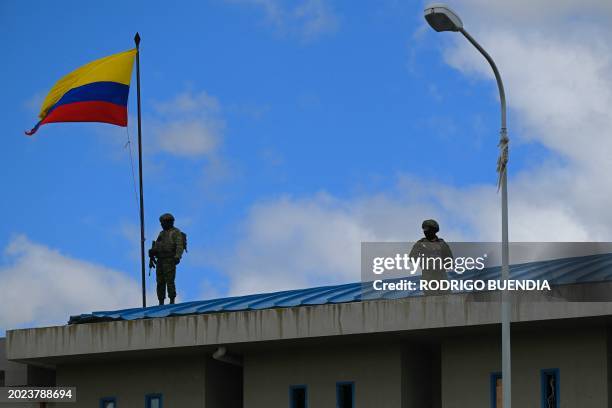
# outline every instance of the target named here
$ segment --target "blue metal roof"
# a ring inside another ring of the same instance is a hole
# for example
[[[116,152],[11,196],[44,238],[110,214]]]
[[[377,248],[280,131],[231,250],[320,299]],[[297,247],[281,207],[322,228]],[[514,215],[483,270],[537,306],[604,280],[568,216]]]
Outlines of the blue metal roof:
[[[69,324],[117,320],[129,320],[221,312],[268,309],[353,302],[382,299],[395,299],[422,295],[417,291],[374,291],[369,284],[359,282],[353,283],[277,292],[186,302],[173,305],[153,306],[145,308],[134,308],[111,311],[99,311],[70,317]],[[600,254],[511,265],[510,272],[513,279],[547,279],[551,285],[558,285],[574,283],[584,283],[608,281],[612,280],[612,254]],[[451,272],[453,279],[499,279],[501,272],[500,266],[485,269],[481,271],[469,271],[461,275]],[[413,276],[406,279],[418,281],[419,276]]]

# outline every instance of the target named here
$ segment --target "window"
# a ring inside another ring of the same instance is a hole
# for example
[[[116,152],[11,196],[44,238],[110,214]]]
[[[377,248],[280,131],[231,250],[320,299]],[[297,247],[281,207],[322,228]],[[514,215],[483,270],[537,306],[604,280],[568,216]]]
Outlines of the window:
[[[100,408],[117,408],[116,398],[112,397],[105,397],[100,399]]]
[[[541,404],[542,408],[560,408],[559,395],[559,369],[542,369],[541,372]]]
[[[148,408],[162,408],[162,394],[149,394],[145,396],[145,407]]]
[[[503,386],[501,373],[491,373],[491,408],[503,408]]]
[[[354,382],[338,382],[336,385],[337,405],[337,408],[354,408]]]
[[[307,389],[305,385],[296,385],[290,387],[290,408],[307,408]]]

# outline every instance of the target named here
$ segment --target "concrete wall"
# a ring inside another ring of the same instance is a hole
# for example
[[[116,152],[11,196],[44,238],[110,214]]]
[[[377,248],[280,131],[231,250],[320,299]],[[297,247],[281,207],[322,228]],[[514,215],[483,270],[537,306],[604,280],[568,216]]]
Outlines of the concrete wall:
[[[55,373],[53,369],[44,368],[10,361],[6,359],[6,345],[5,338],[0,338],[0,371],[2,375],[0,379],[0,386],[51,386],[55,385]]]
[[[206,394],[205,396],[206,408],[243,408],[243,372],[242,367],[237,366],[218,361],[213,359],[208,359],[206,366]]]
[[[6,355],[6,338],[0,338],[0,371],[4,371],[4,382],[3,386],[20,386],[27,385],[27,365],[14,362],[7,360]]]
[[[146,394],[163,394],[163,406],[168,407],[211,408],[242,408],[242,368],[215,361],[207,355],[194,352],[192,355],[184,355],[177,357],[155,357],[124,360],[112,359],[100,362],[85,362],[57,365],[57,378],[58,386],[77,386],[77,404],[57,404],[53,406],[80,407],[98,407],[100,398],[105,397],[117,397],[118,407],[144,407]]]
[[[560,372],[560,408],[603,408],[608,406],[607,363],[607,337],[605,328],[578,328],[574,329],[541,329],[529,331],[514,331],[512,339],[512,390],[513,406],[524,408],[541,408],[540,369],[558,368]],[[500,338],[496,335],[447,338],[442,345],[442,408],[491,408],[490,374],[494,372],[501,372],[501,361]]]
[[[55,370],[50,368],[41,367],[30,365],[28,365],[27,370],[27,384],[31,386],[55,386]]]
[[[402,344],[379,344],[339,347],[327,347],[283,349],[261,353],[252,353],[245,355],[244,376],[244,408],[289,407],[289,386],[294,385],[307,385],[308,407],[336,407],[336,383],[340,381],[355,381],[355,408],[421,408],[425,406],[421,401],[417,401],[414,396],[419,395],[418,382],[405,382],[402,388],[402,363],[406,361],[402,357]],[[402,405],[402,390],[413,396],[410,403]],[[419,371],[419,367],[409,365],[408,369],[413,373]]]
[[[98,407],[100,398],[105,397],[117,397],[118,407],[144,407],[145,395],[152,393],[163,393],[163,403],[165,407],[182,407],[205,408],[205,378],[206,356],[183,357],[142,359],[134,360],[110,360],[103,362],[63,365],[57,366],[57,386],[77,386],[77,403],[56,404],[59,406],[64,406],[73,408]]]
[[[102,396],[116,396],[121,407],[144,407],[144,396],[149,393],[163,393],[165,407],[222,408],[254,408],[287,407],[289,403],[289,386],[294,385],[307,385],[309,407],[334,407],[336,402],[336,382],[352,380],[355,384],[355,407],[360,408],[490,408],[491,373],[501,371],[500,339],[493,327],[470,330],[445,331],[443,335],[421,333],[418,340],[395,336],[381,336],[374,342],[356,338],[341,342],[321,339],[315,342],[293,342],[252,344],[240,351],[245,362],[242,368],[212,360],[209,355],[198,350],[174,357],[163,356],[165,351],[159,350],[160,356],[127,360],[116,358],[95,362],[83,361],[57,364],[57,385],[76,386],[78,390],[78,402],[70,407],[95,407]],[[561,408],[603,408],[609,406],[608,365],[609,334],[605,325],[568,325],[562,327],[520,326],[513,329],[513,404],[522,408],[540,408],[540,369],[556,368],[560,370],[560,394]]]
[[[96,407],[101,397],[116,397],[120,407],[144,406],[144,395],[151,393],[163,393],[164,406],[219,408],[287,407],[289,403],[289,386],[307,384],[309,407],[333,407],[336,403],[336,382],[351,381],[355,383],[355,408],[419,408],[440,407],[433,402],[436,385],[434,365],[440,361],[432,356],[433,352],[423,346],[401,343],[397,339],[392,342],[381,342],[328,346],[324,344],[310,345],[285,345],[281,348],[253,347],[243,354],[244,366],[239,367],[213,360],[207,355],[195,353],[172,358],[154,357],[124,360],[112,359],[97,362],[83,361],[79,363],[61,364],[57,366],[57,385],[77,387],[78,402],[70,407]]]
[[[130,351],[153,350],[167,348],[260,342],[264,341],[388,332],[482,325],[498,323],[500,316],[499,304],[483,300],[495,298],[495,294],[484,293],[471,295],[466,294],[418,297],[398,300],[386,300],[248,311],[229,312],[210,314],[62,326],[43,328],[13,330],[7,332],[7,358],[14,360],[44,362],[44,358]],[[612,302],[607,303],[529,302],[517,299],[512,308],[512,321],[519,322],[575,318],[612,315]]]
[[[403,344],[402,375],[402,408],[441,408],[440,382],[440,371],[441,367],[440,356],[440,351],[438,345]]]

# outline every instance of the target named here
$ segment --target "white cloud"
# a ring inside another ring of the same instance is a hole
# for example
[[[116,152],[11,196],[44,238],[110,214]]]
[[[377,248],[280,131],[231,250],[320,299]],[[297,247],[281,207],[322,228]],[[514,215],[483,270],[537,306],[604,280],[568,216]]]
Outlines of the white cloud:
[[[612,161],[609,157],[612,150],[612,43],[606,40],[612,37],[612,4],[608,1],[535,1],[491,2],[487,0],[460,0],[450,5],[462,15],[465,25],[493,56],[502,72],[511,109],[509,124],[511,142],[509,199],[510,239],[516,241],[612,241],[612,213],[608,210],[612,197]],[[442,227],[441,236],[450,240],[498,241],[500,237],[500,197],[495,188],[495,172],[491,167],[491,183],[460,188],[416,179],[409,175],[401,176],[395,189],[375,196],[359,196],[343,199],[320,193],[311,197],[285,197],[261,203],[253,207],[244,224],[244,233],[231,254],[232,262],[221,266],[231,279],[230,288],[234,294],[359,280],[359,244],[366,240],[407,241],[417,237],[421,219],[438,218]],[[447,41],[443,51],[444,57],[451,66],[470,76],[490,81],[492,104],[498,93],[486,60],[458,34],[430,34]],[[519,135],[526,140],[538,142],[548,148],[553,157],[544,162],[536,161],[519,173],[513,167],[513,149],[520,149]],[[496,143],[497,135],[491,134],[491,143]],[[421,36],[418,41],[432,41]]]
[[[218,100],[204,91],[197,93],[187,91],[177,95],[170,100],[156,103],[154,107],[156,114],[147,120],[147,132],[152,135],[154,151],[168,153],[176,156],[196,158],[202,157],[212,160],[219,160],[219,149],[223,141],[223,134],[225,123],[221,116],[221,107]]]
[[[3,306],[0,310],[0,330],[23,327],[31,327],[44,325],[65,324],[70,315],[85,313],[95,310],[112,310],[139,306],[140,296],[140,287],[139,283],[120,272],[100,265],[72,258],[46,246],[31,241],[25,236],[21,235],[14,238],[4,250],[8,263],[0,267],[0,296]]]
[[[482,34],[484,47],[490,49],[502,73],[507,91],[509,104],[516,114],[517,122],[523,126],[530,139],[539,141],[552,150],[584,165],[594,163],[609,166],[606,152],[612,148],[612,138],[602,137],[607,131],[606,126],[612,121],[612,113],[608,108],[612,102],[612,76],[609,72],[612,67],[611,47],[605,48],[598,44],[560,38],[550,38],[538,34],[522,35],[504,30]],[[490,76],[490,69],[482,57],[463,40],[455,46],[446,50],[446,59],[453,66],[467,73]]]
[[[243,4],[260,8],[263,12],[267,21],[275,27],[279,32],[297,34],[303,41],[311,41],[325,34],[328,34],[336,31],[339,25],[338,18],[328,1],[324,0],[302,0],[291,5],[279,0],[225,0],[231,3]]]
[[[612,161],[609,154],[612,149],[612,109],[612,43],[606,39],[612,38],[612,2],[593,0],[584,2],[550,1],[484,2],[480,0],[461,0],[455,7],[462,15],[466,25],[492,55],[500,68],[506,86],[511,113],[509,126],[511,139],[519,132],[524,138],[544,144],[559,160],[557,165],[534,163],[532,168],[517,176],[510,171],[515,180],[512,186],[511,201],[518,195],[528,205],[534,206],[531,224],[544,227],[551,219],[545,214],[549,211],[553,218],[562,212],[568,219],[557,219],[560,224],[555,230],[565,227],[570,231],[575,231],[574,226],[579,226],[583,233],[576,232],[576,239],[610,239],[612,217],[607,209],[612,199],[612,185],[607,181],[612,173]],[[467,74],[491,78],[490,69],[484,60],[461,36],[457,35],[454,42],[444,50],[445,57],[449,64]],[[538,15],[545,16],[537,21],[530,19]],[[549,13],[544,10],[556,10]]]
[[[410,177],[401,177],[395,191],[372,196],[361,196],[348,200],[339,199],[325,193],[303,198],[284,197],[255,205],[251,210],[241,230],[241,238],[228,256],[221,258],[216,264],[230,277],[230,293],[242,294],[356,281],[360,280],[360,243],[366,241],[411,241],[421,237],[420,224],[423,219],[436,218],[441,224],[441,236],[450,241],[500,241],[500,221],[499,196],[494,185],[473,187],[464,189],[418,181]],[[596,219],[585,225],[556,195],[548,206],[538,201],[544,197],[531,197],[532,182],[528,179],[513,183],[511,191],[515,192],[510,203],[511,225],[511,239],[517,241],[585,241],[603,237],[606,232],[596,229]],[[545,189],[549,187],[543,183],[539,187]]]
[[[462,17],[464,23],[475,24],[475,18],[481,18],[482,25],[495,26],[493,24],[522,22],[537,27],[547,24],[555,24],[561,19],[569,17],[573,19],[580,18],[592,18],[600,16],[612,16],[612,3],[608,0],[514,0],[510,1],[496,0],[452,0],[448,2]]]
[[[184,92],[179,94],[169,101],[155,103],[155,108],[159,113],[167,115],[193,113],[200,114],[204,113],[206,114],[219,112],[221,107],[219,101],[214,97],[210,95],[205,91],[194,94],[193,92]]]
[[[177,120],[158,127],[155,133],[159,149],[168,153],[179,156],[208,156],[215,153],[220,143],[220,139],[218,125],[200,120],[192,119],[190,120]]]
[[[321,194],[311,199],[296,200],[286,197],[278,200],[257,205],[252,209],[250,215],[241,232],[242,239],[238,243],[230,263],[220,263],[232,280],[231,293],[243,293],[312,286],[321,281],[327,282],[350,277],[352,273],[358,265],[359,244],[361,237],[372,235],[362,227],[343,203],[325,194]],[[335,276],[323,276],[331,270]]]
[[[293,12],[293,16],[301,25],[301,33],[304,39],[309,40],[313,39],[325,33],[329,33],[335,31],[338,25],[338,19],[333,13],[328,3],[324,0],[307,0],[298,5]]]

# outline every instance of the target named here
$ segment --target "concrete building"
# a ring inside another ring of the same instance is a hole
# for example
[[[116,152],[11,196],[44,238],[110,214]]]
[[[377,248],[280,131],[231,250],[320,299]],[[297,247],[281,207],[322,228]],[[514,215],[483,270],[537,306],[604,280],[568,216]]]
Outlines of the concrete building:
[[[54,368],[9,361],[6,356],[6,338],[0,338],[0,387],[24,387],[31,386],[48,387],[55,386],[55,373]],[[11,404],[7,403],[2,403],[2,408],[21,407],[19,408],[32,407],[39,407],[41,404],[33,403],[30,404],[18,403]]]
[[[501,381],[500,310],[497,293],[460,293],[431,296],[393,292],[364,292],[363,284],[350,284],[126,310],[101,312],[71,317],[70,325],[8,331],[7,358],[22,363],[55,368],[58,385],[77,387],[77,403],[48,406],[89,407],[300,408],[350,407],[363,408],[500,408]],[[524,408],[612,408],[612,330],[612,302],[567,302],[558,298],[571,286],[572,293],[594,293],[592,289],[611,290],[612,256],[602,255],[569,261],[559,260],[533,265],[512,266],[512,274],[536,278],[553,270],[558,280],[569,270],[580,275],[573,285],[556,286],[554,297],[525,293],[515,296],[512,309],[513,406]]]

